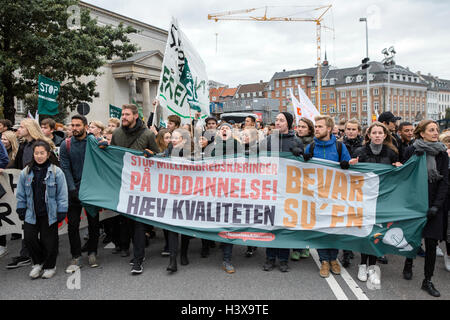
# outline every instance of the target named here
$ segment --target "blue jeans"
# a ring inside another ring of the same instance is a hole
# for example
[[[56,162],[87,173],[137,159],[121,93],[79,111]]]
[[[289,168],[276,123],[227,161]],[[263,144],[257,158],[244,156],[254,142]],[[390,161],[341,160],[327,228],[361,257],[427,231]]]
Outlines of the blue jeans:
[[[223,253],[223,261],[231,263],[232,255],[233,244],[225,243],[224,243],[222,247]]]
[[[326,261],[330,262],[331,261],[337,260],[337,258],[339,250],[337,249],[317,249],[318,254],[319,256],[320,262]]]
[[[270,248],[266,248],[266,255],[267,259],[271,260],[275,260],[278,256],[279,261],[288,261],[288,260],[290,249]]]

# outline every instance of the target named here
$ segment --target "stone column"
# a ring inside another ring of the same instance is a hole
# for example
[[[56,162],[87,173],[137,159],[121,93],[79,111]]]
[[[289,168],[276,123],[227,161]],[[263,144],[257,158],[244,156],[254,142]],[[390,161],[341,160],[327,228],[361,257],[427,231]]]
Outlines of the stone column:
[[[136,77],[130,76],[131,77],[127,77],[127,78],[129,85],[129,103],[132,104],[134,100],[136,103],[137,98],[136,85]]]
[[[152,107],[152,105],[150,95],[150,80],[148,79],[144,79],[142,83],[142,87],[143,105],[143,110],[144,116],[147,120],[149,116],[151,111],[153,111],[151,107]]]

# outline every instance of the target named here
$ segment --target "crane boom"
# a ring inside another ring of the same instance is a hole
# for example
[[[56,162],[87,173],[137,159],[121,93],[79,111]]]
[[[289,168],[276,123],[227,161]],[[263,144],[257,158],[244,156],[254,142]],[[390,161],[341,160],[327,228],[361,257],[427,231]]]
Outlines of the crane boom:
[[[301,22],[312,22],[316,23],[317,60],[317,68],[316,83],[317,87],[316,94],[316,105],[318,110],[320,111],[321,99],[321,28],[323,27],[332,30],[332,28],[322,26],[322,21],[324,16],[330,9],[333,5],[326,5],[318,7],[312,8],[311,11],[324,11],[316,18],[307,18],[275,17],[267,17],[267,12],[268,6],[257,8],[229,11],[220,13],[210,14],[208,16],[208,20],[213,20],[217,23],[219,20],[230,21],[266,21]],[[261,9],[265,9],[264,16],[232,16],[238,14],[247,14]]]

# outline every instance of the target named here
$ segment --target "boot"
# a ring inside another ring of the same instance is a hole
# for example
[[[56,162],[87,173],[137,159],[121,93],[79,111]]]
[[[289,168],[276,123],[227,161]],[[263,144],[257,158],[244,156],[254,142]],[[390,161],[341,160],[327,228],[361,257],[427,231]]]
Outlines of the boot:
[[[172,272],[172,273],[177,271],[177,264],[176,257],[175,255],[171,255],[170,257],[170,261],[168,266],[166,270]]]
[[[188,259],[187,254],[189,243],[189,239],[183,239],[182,237],[181,244],[181,250],[180,261],[181,265],[187,265],[189,264],[189,260]]]
[[[350,266],[350,252],[352,251],[344,250],[342,260],[342,265],[345,269],[346,268]]]
[[[424,279],[422,285],[421,289],[425,290],[427,293],[434,297],[440,297],[440,292],[434,288],[434,286],[431,280]]]
[[[403,276],[405,280],[411,280],[413,275],[412,269],[413,263],[412,259],[406,259],[405,262],[403,272]]]

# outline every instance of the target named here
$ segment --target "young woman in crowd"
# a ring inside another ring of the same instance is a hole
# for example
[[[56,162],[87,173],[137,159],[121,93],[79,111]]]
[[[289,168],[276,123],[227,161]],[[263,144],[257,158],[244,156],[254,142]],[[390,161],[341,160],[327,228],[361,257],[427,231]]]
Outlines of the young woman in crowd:
[[[412,155],[416,154],[420,156],[425,154],[427,162],[428,182],[428,202],[427,222],[423,230],[422,234],[425,244],[425,259],[424,272],[425,278],[422,283],[422,289],[434,297],[440,297],[440,292],[434,286],[431,280],[434,272],[436,257],[436,249],[438,242],[447,239],[447,227],[443,220],[448,217],[446,214],[449,199],[448,192],[449,156],[447,152],[447,147],[441,142],[439,142],[439,127],[435,121],[431,120],[422,120],[414,131],[415,139],[414,143],[405,150],[404,158],[406,162]],[[406,259],[404,270],[404,276],[407,280],[412,278],[412,259]]]
[[[377,163],[390,165],[398,167],[402,165],[399,161],[398,151],[392,142],[392,137],[388,128],[383,124],[379,122],[375,122],[367,129],[364,141],[364,145],[354,151],[354,156],[357,156],[348,162],[351,164],[362,163]],[[376,271],[374,267],[377,261],[377,257],[372,255],[361,253],[361,263],[358,269],[358,279],[361,281],[369,281],[374,285],[378,286],[381,282],[380,275]]]
[[[52,162],[50,158],[52,151],[50,146],[45,140],[38,140],[33,143],[32,149],[33,155],[31,163],[22,170],[17,187],[17,212],[21,220],[24,221],[24,239],[33,263],[32,269],[29,275],[33,280],[40,277],[47,279],[53,277],[56,272],[56,261],[58,253],[58,223],[62,221],[66,216],[68,209],[68,193],[64,172]]]
[[[93,121],[89,123],[89,128],[88,132],[94,135],[95,138],[100,139],[102,138],[103,133],[106,128],[104,124],[102,122],[98,121]]]

